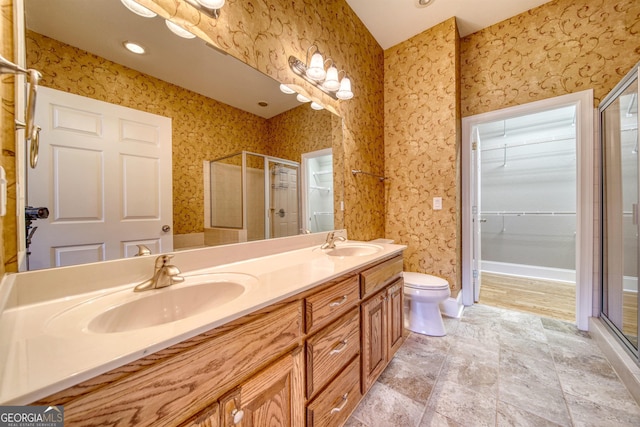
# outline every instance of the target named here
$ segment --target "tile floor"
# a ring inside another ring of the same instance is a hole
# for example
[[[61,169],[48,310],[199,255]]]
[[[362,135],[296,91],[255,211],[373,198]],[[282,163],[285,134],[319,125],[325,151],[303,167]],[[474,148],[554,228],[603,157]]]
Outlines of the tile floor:
[[[640,426],[640,409],[589,335],[564,322],[478,304],[466,309],[461,319],[444,319],[448,334],[444,337],[430,337],[411,333],[395,357],[346,423],[345,427],[428,426],[578,426],[611,427]]]

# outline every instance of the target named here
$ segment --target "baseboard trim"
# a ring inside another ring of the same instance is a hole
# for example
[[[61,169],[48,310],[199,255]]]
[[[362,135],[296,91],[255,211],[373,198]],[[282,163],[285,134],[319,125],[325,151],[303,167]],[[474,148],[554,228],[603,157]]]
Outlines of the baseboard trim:
[[[600,318],[589,317],[589,332],[600,348],[636,402],[640,405],[640,367],[629,354]]]

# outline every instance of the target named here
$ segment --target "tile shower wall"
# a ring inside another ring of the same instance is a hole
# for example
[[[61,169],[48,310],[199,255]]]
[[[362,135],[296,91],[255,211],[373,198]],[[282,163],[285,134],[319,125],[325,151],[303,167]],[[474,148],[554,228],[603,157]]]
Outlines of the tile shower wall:
[[[387,198],[386,236],[409,246],[405,253],[405,270],[435,274],[448,280],[453,290],[460,289],[460,227],[459,208],[460,202],[459,157],[459,88],[458,33],[455,17],[385,51],[385,174],[390,178],[386,184]],[[432,197],[442,197],[443,210],[432,210]]]

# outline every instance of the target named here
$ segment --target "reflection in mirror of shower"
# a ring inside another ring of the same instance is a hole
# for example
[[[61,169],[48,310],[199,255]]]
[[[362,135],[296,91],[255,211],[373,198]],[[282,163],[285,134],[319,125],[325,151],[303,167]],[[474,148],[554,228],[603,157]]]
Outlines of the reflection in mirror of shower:
[[[322,232],[334,230],[334,202],[333,179],[333,158],[332,154],[327,154],[322,156],[310,158],[307,163],[307,181],[308,185],[307,192],[307,221],[306,228],[313,232]]]

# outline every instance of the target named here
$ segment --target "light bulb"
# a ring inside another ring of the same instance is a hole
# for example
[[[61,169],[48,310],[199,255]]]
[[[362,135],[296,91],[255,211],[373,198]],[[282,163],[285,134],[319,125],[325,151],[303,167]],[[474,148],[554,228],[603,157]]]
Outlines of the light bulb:
[[[341,80],[339,89],[336,93],[336,97],[339,99],[343,100],[347,100],[353,98],[354,94],[351,90],[351,86],[350,79],[346,76]]]
[[[312,102],[310,105],[311,108],[315,110],[323,110],[324,108],[323,106],[315,102]]]
[[[299,102],[303,103],[310,102],[310,99],[300,94],[298,94],[296,98]]]
[[[319,52],[315,52],[312,56],[309,66],[306,71],[306,75],[310,78],[317,81],[321,81],[325,78],[326,74],[324,67],[324,60],[322,56]]]
[[[138,54],[144,54],[145,52],[145,48],[140,45],[136,43],[128,41],[125,41],[123,44],[126,49],[133,53]]]
[[[165,20],[166,24],[169,29],[176,35],[183,38],[192,39],[196,37],[196,36],[179,25],[172,22],[168,20]]]
[[[338,80],[338,71],[336,67],[332,65],[329,68],[326,73],[326,78],[322,86],[326,89],[330,91],[337,91],[340,87],[340,83]]]
[[[204,7],[212,9],[219,9],[223,7],[225,3],[225,0],[196,0],[198,3]]]
[[[285,93],[286,94],[294,94],[295,92],[294,90],[283,84],[280,84],[280,88],[281,92]]]
[[[158,15],[149,9],[139,4],[133,0],[121,0],[122,4],[128,9],[132,12],[140,16],[148,18],[152,18]]]

